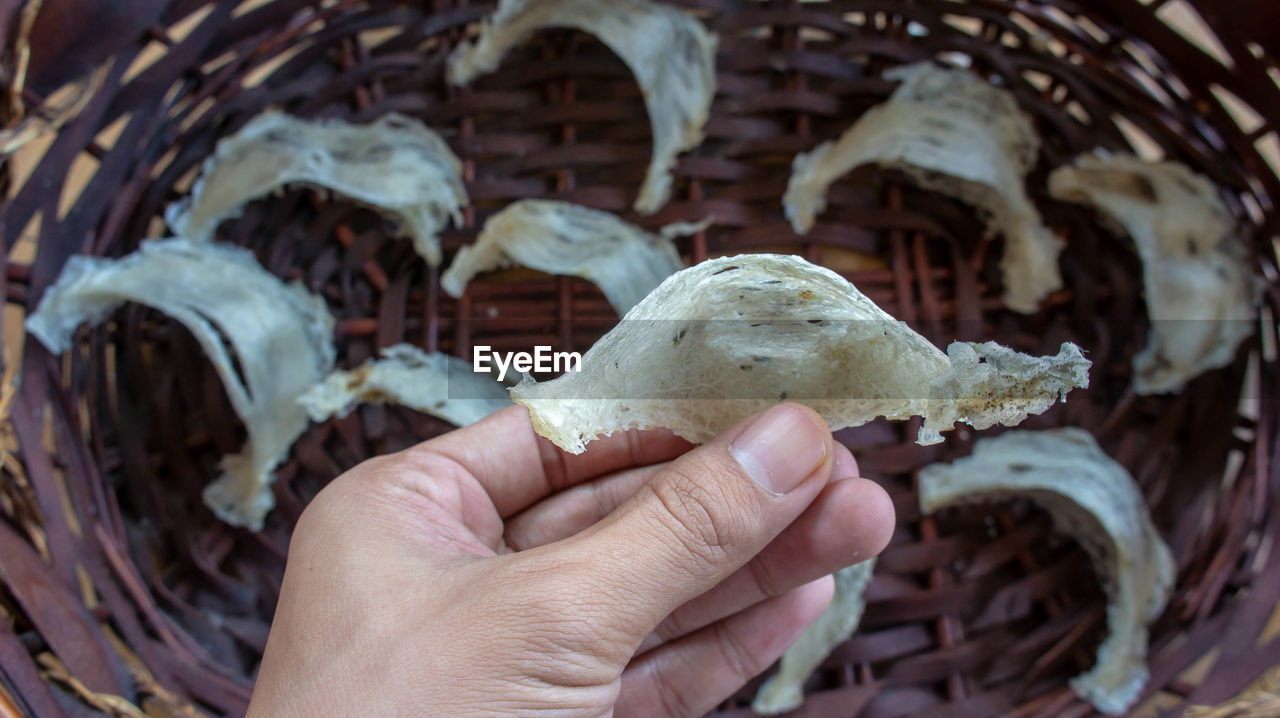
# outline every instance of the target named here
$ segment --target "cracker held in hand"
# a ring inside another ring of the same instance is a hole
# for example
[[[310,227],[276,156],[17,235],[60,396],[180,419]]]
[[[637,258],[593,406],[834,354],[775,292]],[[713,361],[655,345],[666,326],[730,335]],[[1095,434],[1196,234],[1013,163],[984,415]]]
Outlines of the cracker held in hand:
[[[663,426],[694,442],[704,442],[753,413],[783,400],[799,401],[817,410],[834,430],[863,424],[880,417],[899,420],[921,415],[925,419],[917,440],[923,444],[937,443],[958,420],[982,429],[996,424],[1013,425],[1063,399],[1072,388],[1087,386],[1089,364],[1077,346],[1065,342],[1055,357],[1032,357],[996,344],[953,343],[945,354],[903,323],[888,315],[839,275],[792,255],[755,254],[710,260],[672,275],[635,307],[582,357],[581,370],[544,383],[524,382],[511,390],[515,401],[529,408],[535,430],[567,451],[580,454],[591,439],[620,430]]]

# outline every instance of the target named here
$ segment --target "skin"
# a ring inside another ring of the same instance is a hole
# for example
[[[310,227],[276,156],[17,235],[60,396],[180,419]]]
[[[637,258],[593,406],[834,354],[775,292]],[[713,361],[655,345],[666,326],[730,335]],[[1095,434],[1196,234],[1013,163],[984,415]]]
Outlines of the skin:
[[[880,552],[892,532],[893,506],[882,488],[857,476],[857,464],[815,412],[796,404],[784,404],[752,417],[697,449],[665,431],[624,432],[593,442],[585,454],[568,455],[534,433],[521,406],[396,454],[367,461],[335,480],[306,509],[293,535],[281,596],[248,715],[281,717],[323,715],[448,716],[701,716],[771,665],[825,608],[834,589],[828,573]],[[772,466],[798,474],[791,489],[771,492],[741,456],[752,424],[795,427],[769,436]]]

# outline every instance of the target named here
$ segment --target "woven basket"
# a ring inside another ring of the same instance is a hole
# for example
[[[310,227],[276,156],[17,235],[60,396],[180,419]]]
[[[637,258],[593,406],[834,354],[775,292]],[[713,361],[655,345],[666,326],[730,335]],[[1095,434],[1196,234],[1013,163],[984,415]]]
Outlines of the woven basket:
[[[0,715],[234,715],[244,712],[279,590],[290,531],[307,501],[333,477],[367,457],[405,447],[450,428],[412,410],[372,406],[308,430],[278,473],[276,508],[259,534],[218,523],[199,500],[220,455],[238,450],[244,434],[213,370],[181,324],[131,305],[60,358],[23,339],[20,321],[71,254],[120,255],[162,232],[161,209],[184,192],[213,144],[265,108],[367,121],[392,110],[415,115],[446,135],[463,161],[471,199],[465,228],[444,234],[446,256],[472,239],[486,216],[517,198],[554,197],[617,212],[647,227],[713,215],[717,224],[679,244],[687,260],[765,249],[797,253],[842,272],[875,302],[937,343],[994,338],[1023,351],[1049,354],[1066,338],[1082,344],[1093,359],[1092,385],[1026,427],[1083,426],[1137,478],[1179,565],[1176,596],[1151,631],[1151,679],[1137,714],[1169,714],[1229,699],[1280,659],[1280,644],[1266,629],[1280,592],[1280,535],[1276,333],[1280,118],[1280,11],[1271,0],[841,0],[832,2],[685,0],[719,36],[718,92],[704,144],[679,159],[674,199],[651,218],[628,214],[649,159],[650,129],[639,91],[626,67],[599,42],[578,32],[544,32],[469,89],[443,82],[444,57],[492,8],[492,3],[145,0],[133,3],[0,0],[4,135],[0,232],[5,241],[3,443],[0,501]],[[1082,550],[1052,533],[1046,516],[1020,504],[920,517],[912,484],[918,467],[968,453],[976,434],[960,429],[935,448],[914,445],[915,426],[878,423],[839,434],[895,501],[900,527],[877,567],[862,628],[811,681],[803,716],[1084,716],[1093,712],[1066,685],[1091,664],[1105,625],[1105,601]],[[792,155],[833,137],[892,91],[885,68],[932,58],[1000,76],[1035,120],[1045,146],[1028,186],[1046,220],[1068,243],[1061,264],[1066,284],[1032,317],[1002,308],[996,245],[971,207],[911,187],[891,173],[856,171],[832,187],[830,208],[805,238],[791,232],[780,207]],[[511,351],[539,343],[583,351],[617,320],[598,290],[584,281],[516,271],[481,277],[458,302],[440,292],[437,276],[370,211],[298,191],[254,203],[219,236],[251,248],[271,271],[323,293],[336,317],[339,364],[350,368],[396,341],[467,356],[474,341]],[[1177,395],[1138,397],[1129,388],[1130,360],[1147,335],[1138,261],[1127,242],[1100,230],[1090,211],[1045,197],[1045,172],[1098,145],[1177,159],[1222,186],[1267,286],[1261,329],[1229,368],[1205,374]],[[721,709],[745,717],[754,682]]]

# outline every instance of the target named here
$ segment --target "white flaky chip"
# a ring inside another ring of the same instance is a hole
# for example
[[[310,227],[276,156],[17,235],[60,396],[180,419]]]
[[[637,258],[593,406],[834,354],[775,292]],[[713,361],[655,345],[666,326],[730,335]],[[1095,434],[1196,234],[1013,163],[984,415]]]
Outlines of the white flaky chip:
[[[1072,680],[1072,689],[1102,712],[1120,715],[1136,701],[1149,677],[1146,665],[1147,625],[1160,616],[1168,600],[1177,570],[1170,551],[1153,525],[1138,485],[1124,468],[1105,454],[1088,432],[1073,427],[1047,431],[1012,431],[993,438],[977,440],[972,455],[950,464],[933,464],[919,473],[920,509],[927,514],[949,506],[1021,498],[1030,499],[1048,511],[1059,530],[1073,538],[1089,553],[1109,599],[1107,615],[1109,633],[1100,646],[1095,667]]]
[[[664,228],[659,235],[651,234],[608,213],[564,202],[547,200],[523,200],[510,205],[488,219],[474,245],[462,247],[441,279],[441,287],[453,297],[460,297],[468,283],[476,274],[493,269],[521,265],[549,273],[582,277],[596,284],[619,314],[624,314],[667,277],[685,267],[670,238],[702,230],[706,224],[677,223]]]
[[[1173,161],[1148,163],[1130,154],[1082,154],[1073,164],[1055,169],[1049,177],[1049,191],[1057,199],[1091,205],[1099,210],[1106,221],[1131,237],[1144,266],[1144,285],[1151,326],[1147,346],[1134,357],[1134,390],[1141,395],[1176,392],[1199,373],[1231,364],[1239,345],[1254,333],[1260,283],[1248,264],[1244,248],[1234,234],[1237,223],[1210,180]]]
[[[198,341],[221,378],[232,405],[245,424],[248,437],[243,451],[222,460],[223,475],[204,490],[204,501],[224,522],[258,531],[274,502],[270,488],[276,467],[287,455],[292,443],[308,426],[308,417],[296,401],[299,395],[320,380],[334,365],[333,320],[322,299],[298,284],[288,285],[266,271],[247,250],[228,245],[192,242],[182,238],[144,241],[138,251],[119,259],[71,256],[56,283],[48,289],[25,327],[53,353],[66,352],[76,327],[83,323],[99,323],[123,302],[136,302],[155,308],[182,323]]]
[[[487,373],[476,373],[470,363],[450,355],[437,353],[429,354],[407,343],[384,348],[380,359],[368,361],[355,370],[334,372],[298,399],[313,421],[320,422],[334,415],[346,416],[360,403],[395,403],[435,416],[458,426],[468,425],[512,404],[507,388]]]
[[[353,125],[337,119],[306,120],[270,110],[254,118],[236,133],[219,141],[216,152],[206,160],[189,196],[167,207],[164,218],[174,234],[197,241],[210,240],[221,221],[239,215],[247,203],[286,186],[305,185],[331,191],[389,216],[412,242],[416,251],[434,266],[442,260],[437,234],[451,217],[456,226],[462,223],[461,209],[468,204],[459,161],[439,135],[417,120],[393,112],[365,125]]]
[[[989,84],[969,71],[943,69],[925,63],[894,68],[884,77],[903,81],[889,100],[867,111],[835,142],[825,142],[810,152],[796,155],[783,203],[795,232],[806,234],[825,205],[828,185],[856,167],[872,163],[904,172],[914,183],[973,205],[989,215],[991,227],[1006,237],[1001,265],[1005,285],[1004,304],[1021,313],[1035,312],[1042,297],[1062,286],[1057,260],[1063,244],[1046,226],[1023,188],[1024,177],[1035,163],[1040,143],[1030,120],[1018,107],[1013,94]]]
[[[821,615],[783,655],[777,672],[763,683],[752,703],[752,710],[758,714],[771,715],[787,712],[797,708],[804,702],[804,684],[835,647],[846,641],[857,628],[865,607],[864,592],[872,577],[875,558],[842,569],[834,574],[836,587],[832,601]]]
[[[633,428],[666,427],[690,441],[703,442],[753,413],[785,399],[801,402],[817,410],[833,429],[863,424],[881,416],[899,420],[922,415],[925,420],[916,440],[923,444],[941,442],[941,434],[959,420],[981,429],[998,423],[1011,424],[1047,409],[1070,389],[1087,385],[1089,363],[1074,344],[1064,344],[1056,357],[1037,359],[994,344],[953,343],[946,354],[874,304],[841,276],[795,256],[756,254],[710,260],[672,275],[637,305],[582,357],[581,370],[544,383],[523,382],[511,390],[515,401],[529,408],[535,430],[569,452],[580,454],[595,436]]]
[[[496,71],[504,55],[544,28],[572,28],[595,35],[631,69],[642,92],[652,127],[652,154],[649,169],[633,208],[644,214],[653,213],[666,203],[672,191],[672,172],[679,154],[700,144],[715,93],[715,56],[717,40],[698,19],[679,9],[647,0],[499,0],[497,11],[486,20],[475,43],[464,41],[450,57],[446,76],[453,85],[465,85],[480,76]]]

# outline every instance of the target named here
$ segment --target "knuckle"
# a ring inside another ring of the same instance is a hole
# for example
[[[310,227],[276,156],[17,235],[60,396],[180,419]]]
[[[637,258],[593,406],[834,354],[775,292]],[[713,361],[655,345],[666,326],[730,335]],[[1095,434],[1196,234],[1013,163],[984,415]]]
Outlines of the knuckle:
[[[293,531],[293,542],[301,538],[305,539],[314,535],[322,536],[330,532],[334,523],[343,517],[342,506],[351,500],[351,491],[347,488],[351,480],[344,474],[319,491],[306,505],[300,515]]]
[[[594,481],[585,485],[585,490],[589,498],[590,503],[594,508],[597,516],[603,517],[611,513],[616,504],[609,492],[609,482],[605,481]]]
[[[725,623],[713,624],[715,645],[724,663],[733,674],[745,682],[759,673],[765,668],[759,659],[741,640],[741,636],[728,628]]]
[[[551,441],[539,436],[537,440],[537,444],[543,479],[547,486],[553,491],[558,491],[571,484],[571,474],[565,452],[556,447]]]
[[[321,495],[317,495],[302,511],[295,525],[290,538],[291,552],[297,552],[300,547],[307,545],[311,542],[313,536],[323,536],[326,532],[327,516],[322,504],[323,499]]]
[[[663,619],[653,630],[653,634],[664,644],[689,634],[696,627],[688,625],[688,621],[681,616],[681,612],[677,610]]]
[[[405,452],[384,455],[367,458],[343,474],[342,478],[350,481],[352,476],[364,480],[383,477],[394,472],[408,462],[408,457],[413,456]]]
[[[737,520],[730,502],[706,485],[714,482],[700,480],[681,468],[673,465],[660,481],[653,482],[650,487],[663,510],[670,529],[683,544],[691,556],[709,563],[716,563],[733,549]]]
[[[634,466],[641,465],[648,462],[643,461],[644,453],[644,434],[636,430],[629,430],[624,433],[626,440],[626,449],[629,463],[628,465]]]
[[[651,672],[652,683],[657,700],[662,710],[662,715],[674,718],[693,717],[699,715],[690,701],[689,697],[673,679],[674,677],[671,671],[659,667]]]
[[[407,477],[420,476],[451,476],[456,472],[457,464],[447,457],[421,447],[414,447],[396,453],[366,459],[348,474],[361,476],[366,484],[373,480],[379,483],[391,484],[403,482]]]
[[[774,572],[774,568],[765,560],[758,558],[746,563],[746,570],[758,592],[758,597],[762,599],[777,596],[784,592],[780,582]]]

